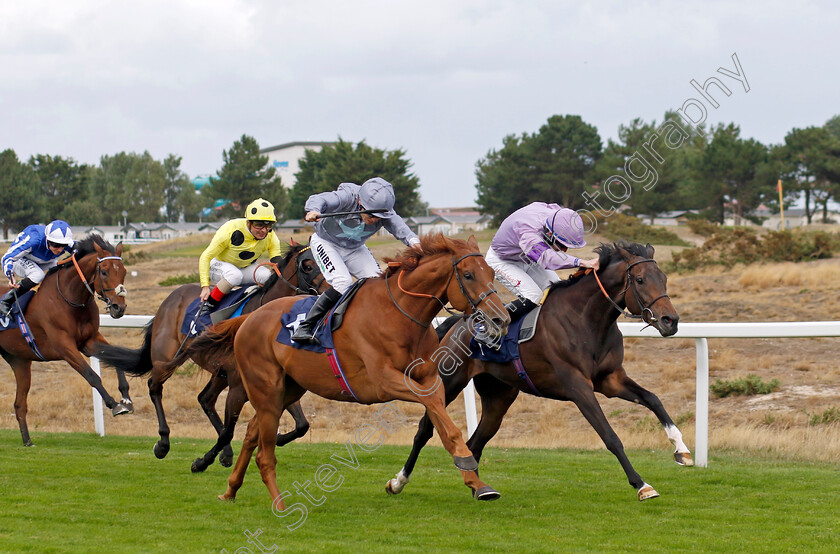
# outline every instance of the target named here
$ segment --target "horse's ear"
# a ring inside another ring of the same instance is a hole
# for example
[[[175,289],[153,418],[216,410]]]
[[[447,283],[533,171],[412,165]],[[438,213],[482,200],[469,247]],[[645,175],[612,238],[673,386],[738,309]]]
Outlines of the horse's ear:
[[[648,258],[653,259],[655,251],[653,246],[649,243],[646,244],[646,249]]]
[[[93,243],[95,250],[100,258],[106,256],[107,254],[105,250],[101,248],[97,242],[93,240]]]
[[[629,260],[632,256],[633,255],[619,244],[617,243],[613,243],[614,246],[616,251],[625,261]]]
[[[116,256],[121,257],[123,249],[123,244],[121,240],[116,246],[115,249],[115,254]]]
[[[479,246],[476,237],[472,234],[467,241],[467,242],[474,250],[479,251]]]
[[[290,246],[294,247],[299,246],[300,246],[300,242],[299,244],[293,237],[290,237],[289,242]]]

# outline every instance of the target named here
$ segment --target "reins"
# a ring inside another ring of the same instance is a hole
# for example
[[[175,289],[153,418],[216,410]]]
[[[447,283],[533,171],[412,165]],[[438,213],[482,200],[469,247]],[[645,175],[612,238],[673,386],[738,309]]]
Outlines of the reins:
[[[304,277],[304,273],[302,270],[302,266],[304,259],[304,253],[310,251],[310,246],[306,246],[295,254],[295,261],[294,270],[297,275],[298,284],[305,283],[308,288],[304,288],[292,284],[283,274],[283,270],[281,270],[277,264],[270,262],[266,262],[259,264],[255,270],[263,266],[270,266],[279,279],[292,289],[295,294],[316,294],[325,277],[321,273],[321,280],[318,282],[310,281]],[[261,288],[266,285],[257,282]]]
[[[620,294],[625,295],[628,289],[632,288],[635,300],[642,309],[642,313],[637,315],[630,312],[621,307],[609,296],[599,278],[597,272],[589,268],[584,271],[585,274],[592,272],[601,291],[605,297],[613,306],[617,310],[623,315],[628,318],[635,319],[639,319],[650,325],[657,321],[650,308],[658,301],[663,298],[669,298],[668,294],[663,294],[657,297],[646,306],[640,296],[630,273],[630,269],[636,265],[649,262],[656,264],[655,259],[642,259],[627,265],[626,272],[627,280],[627,284],[624,289]]]
[[[70,257],[58,262],[59,266],[66,264],[68,261],[72,261],[78,275],[91,297],[97,297],[105,303],[107,309],[113,304],[110,299],[105,296],[106,292],[114,291],[119,289],[118,296],[126,296],[125,286],[121,284],[114,288],[105,288],[101,278],[99,279],[100,291],[96,293],[95,288],[96,277],[100,272],[101,262],[108,260],[122,260],[121,256],[108,256],[101,258],[97,257],[97,263],[90,284],[86,279],[76,259],[75,251]],[[60,286],[60,276],[56,275],[56,286],[60,295],[69,306],[76,308],[84,308],[87,304],[89,299],[80,304],[69,300],[64,294]]]
[[[477,301],[470,296],[464,285],[460,275],[457,270],[457,265],[466,258],[474,256],[483,256],[479,253],[468,253],[456,259],[452,255],[452,269],[444,289],[445,292],[448,288],[453,276],[455,276],[461,291],[470,304],[473,310],[477,310],[479,305],[488,297],[493,294],[498,294],[496,290],[491,287],[488,291],[480,294]],[[443,309],[452,315],[456,315],[460,317],[466,317],[466,313],[460,313],[456,310],[450,308],[437,296],[429,294],[409,291],[404,288],[401,283],[402,276],[406,273],[403,269],[398,278],[398,287],[400,291],[407,295],[420,298],[435,299],[440,303]],[[425,328],[430,327],[430,323],[426,324],[422,323],[402,309],[397,302],[390,288],[387,273],[385,279],[386,288],[393,303],[401,313],[415,323]],[[390,262],[388,267],[399,267],[401,262]]]

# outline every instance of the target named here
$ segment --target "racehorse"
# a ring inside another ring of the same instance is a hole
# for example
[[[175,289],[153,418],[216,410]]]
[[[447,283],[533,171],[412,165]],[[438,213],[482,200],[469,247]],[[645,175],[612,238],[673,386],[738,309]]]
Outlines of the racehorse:
[[[457,359],[446,372],[441,368],[447,405],[454,400],[472,377],[481,399],[482,410],[480,422],[467,443],[476,460],[480,459],[484,447],[497,432],[507,411],[520,392],[574,403],[620,463],[640,500],[659,496],[655,489],[643,481],[628,460],[620,440],[609,424],[595,396],[595,392],[640,404],[653,411],[676,448],[674,459],[680,465],[693,465],[689,450],[684,443],[680,432],[656,396],[628,377],[623,366],[623,339],[616,322],[624,308],[658,330],[663,337],[676,334],[679,317],[666,292],[666,276],[653,259],[655,249],[650,245],[619,242],[597,247],[601,269],[596,274],[580,272],[551,286],[539,314],[535,335],[531,340],[520,344],[521,368],[517,369],[513,362],[493,363],[471,358],[469,344],[471,334],[467,327],[450,318],[438,328],[442,350]],[[389,493],[398,494],[408,482],[420,451],[433,434],[427,414],[420,422],[410,455],[402,470],[385,487]]]
[[[133,376],[150,375],[148,383],[150,397],[155,407],[159,425],[159,438],[154,447],[154,455],[161,460],[170,450],[169,430],[162,402],[163,385],[186,358],[181,358],[173,364],[177,354],[185,349],[192,340],[181,332],[181,324],[190,303],[197,298],[201,289],[198,284],[187,284],[177,288],[165,299],[145,329],[143,345],[137,350],[113,345],[101,345],[97,354],[102,361]],[[259,292],[245,304],[242,313],[247,314],[277,298],[297,294],[318,294],[328,286],[320,271],[308,246],[302,245],[291,239],[291,248],[280,263],[282,269],[272,265],[275,271]],[[219,395],[229,384],[229,378],[236,374],[234,361],[232,357],[227,360],[214,360],[212,364],[199,364],[213,375],[198,397],[198,401],[217,433],[221,433],[223,426],[215,407]],[[289,410],[295,421],[295,430],[277,437],[281,445],[305,434],[310,426],[297,404]],[[233,450],[228,447],[219,461],[227,467],[232,463]],[[233,380],[230,395],[244,395],[244,389],[234,390],[239,380]]]
[[[477,465],[458,430],[445,411],[443,391],[433,363],[428,362],[439,341],[429,324],[447,300],[458,310],[482,313],[500,333],[508,327],[509,316],[493,286],[494,273],[480,254],[474,236],[468,241],[453,239],[437,234],[424,236],[420,242],[422,252],[409,248],[395,259],[386,260],[389,266],[383,277],[368,279],[360,287],[344,315],[343,324],[332,335],[336,354],[344,370],[332,368],[327,354],[292,347],[274,340],[283,325],[281,318],[299,298],[280,299],[259,309],[247,318],[238,318],[220,323],[197,338],[190,347],[188,355],[205,359],[224,356],[233,348],[239,373],[257,415],[249,422],[243,444],[222,499],[234,500],[254,450],[259,443],[256,460],[273,502],[273,509],[286,510],[276,482],[275,432],[282,411],[309,391],[328,399],[373,404],[397,399],[423,404],[449,453],[475,498],[486,500],[497,498],[499,493],[478,479]],[[218,442],[231,441],[233,426],[227,426]]]
[[[27,399],[31,381],[31,361],[65,360],[99,393],[114,416],[131,412],[133,408],[113,399],[105,389],[99,376],[93,371],[83,355],[96,355],[94,343],[106,341],[99,331],[100,318],[94,295],[106,303],[111,317],[118,318],[124,315],[126,290],[124,284],[126,270],[121,259],[122,243],[114,247],[97,234],[76,242],[74,253],[48,272],[25,310],[25,318],[35,346],[31,348],[18,326],[0,332],[0,354],[11,367],[16,378],[16,393],[14,407],[24,446],[32,446],[26,419],[28,408]],[[127,382],[122,396],[128,397]],[[0,289],[0,294],[8,290],[7,286]]]

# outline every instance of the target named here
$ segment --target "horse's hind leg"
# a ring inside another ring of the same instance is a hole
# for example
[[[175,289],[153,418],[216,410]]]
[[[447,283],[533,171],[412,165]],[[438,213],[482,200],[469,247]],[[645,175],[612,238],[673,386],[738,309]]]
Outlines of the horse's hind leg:
[[[295,429],[287,433],[277,433],[276,446],[281,447],[295,440],[304,436],[308,431],[310,427],[309,423],[298,401],[287,407],[286,411],[292,416],[295,422]]]
[[[134,413],[134,409],[133,402],[130,397],[129,385],[124,372],[122,369],[116,369],[116,372],[118,380],[118,386],[121,396],[121,404],[127,407],[129,411],[128,413]]]
[[[14,404],[15,415],[18,422],[23,443],[25,447],[33,446],[28,430],[26,419],[28,408],[28,393],[30,389],[31,379],[31,361],[7,357],[6,359],[9,363],[13,371],[16,382],[16,392]]]
[[[165,413],[162,402],[163,385],[174,372],[174,368],[170,369],[159,363],[155,362],[148,382],[148,386],[150,398],[154,406],[159,426],[158,430],[160,438],[156,443],[154,447],[154,454],[159,459],[163,459],[168,453],[170,449],[170,429],[167,423]]]
[[[677,464],[688,466],[694,465],[689,448],[683,441],[682,434],[665,409],[659,398],[653,393],[642,387],[626,375],[624,369],[620,368],[619,370],[611,374],[595,389],[609,397],[616,397],[645,406],[654,413],[662,425],[669,439],[675,445],[674,459]]]
[[[609,451],[615,455],[625,472],[629,482],[637,491],[639,500],[660,496],[651,486],[643,481],[641,477],[635,470],[627,457],[620,439],[611,427],[596,398],[592,387],[589,382],[580,377],[565,385],[566,397],[573,401],[586,419],[598,434]]]
[[[192,473],[203,472],[214,460],[221,451],[220,464],[228,468],[232,463],[233,453],[230,445],[241,410],[248,398],[244,387],[239,379],[237,373],[231,373],[229,381],[230,387],[225,406],[225,421],[223,429],[220,433],[216,443],[204,456],[193,461],[191,468]],[[227,463],[223,460],[228,456]]]
[[[227,373],[221,369],[212,375],[206,386],[198,395],[198,401],[206,415],[216,431],[220,438],[225,427],[216,410],[215,405],[220,394],[228,385]],[[222,467],[229,467],[232,465],[233,453],[232,449],[228,443],[224,448],[219,460]]]

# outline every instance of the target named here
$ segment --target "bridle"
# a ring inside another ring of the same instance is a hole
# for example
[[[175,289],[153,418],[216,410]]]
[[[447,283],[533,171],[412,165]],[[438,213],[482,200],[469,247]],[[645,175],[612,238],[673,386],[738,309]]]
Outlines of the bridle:
[[[649,325],[653,325],[657,320],[652,312],[651,307],[658,301],[663,298],[670,298],[666,293],[654,298],[646,307],[639,294],[637,288],[631,274],[630,269],[635,266],[644,263],[656,263],[655,259],[642,259],[627,264],[626,271],[627,284],[620,295],[625,296],[629,288],[632,289],[634,297],[637,303],[642,309],[641,314],[634,314],[620,307],[608,294],[602,284],[596,272],[593,273],[601,291],[607,299],[619,312],[626,317],[634,319],[640,319]]]
[[[97,257],[97,262],[95,270],[90,282],[87,281],[76,259],[76,254],[75,252],[68,258],[58,263],[63,264],[72,261],[79,277],[85,287],[92,297],[97,297],[106,304],[106,309],[108,309],[114,304],[105,294],[109,292],[115,291],[117,296],[124,297],[127,295],[127,290],[122,282],[113,288],[105,288],[104,284],[101,277],[101,262],[108,260],[122,260],[121,256],[108,256],[101,258]],[[56,286],[60,295],[69,306],[76,308],[84,308],[87,304],[88,300],[81,304],[73,302],[66,297],[60,287],[60,280],[57,275],[56,280]],[[95,285],[98,279],[100,291],[95,291]]]
[[[296,295],[299,294],[316,295],[325,278],[322,272],[320,280],[314,279],[310,280],[302,264],[308,260],[314,261],[314,257],[308,245],[296,253],[295,260],[295,271],[299,285],[303,284],[303,287],[294,285],[284,276],[282,271],[277,264],[271,263],[259,265],[270,265],[280,280],[281,280],[292,289]]]
[[[488,291],[481,293],[475,301],[467,291],[460,274],[457,269],[457,265],[466,258],[474,256],[483,256],[479,253],[468,253],[456,259],[452,255],[452,272],[449,277],[443,291],[447,291],[453,276],[455,276],[462,294],[468,300],[473,312],[477,311],[480,304],[492,294],[498,294],[494,287],[490,287]],[[438,296],[422,293],[417,293],[406,290],[401,283],[402,276],[406,273],[403,270],[398,277],[398,286],[399,290],[408,295],[414,297],[435,299],[441,304],[442,308],[452,315],[456,315],[460,317],[467,317],[467,312],[460,313],[456,310],[449,308]],[[409,314],[399,306],[391,291],[387,273],[385,279],[386,288],[393,303],[401,313],[415,323],[425,328],[430,327],[430,323],[426,324],[418,320]],[[398,262],[392,262],[388,265],[395,264],[391,267],[397,267],[401,264]]]

